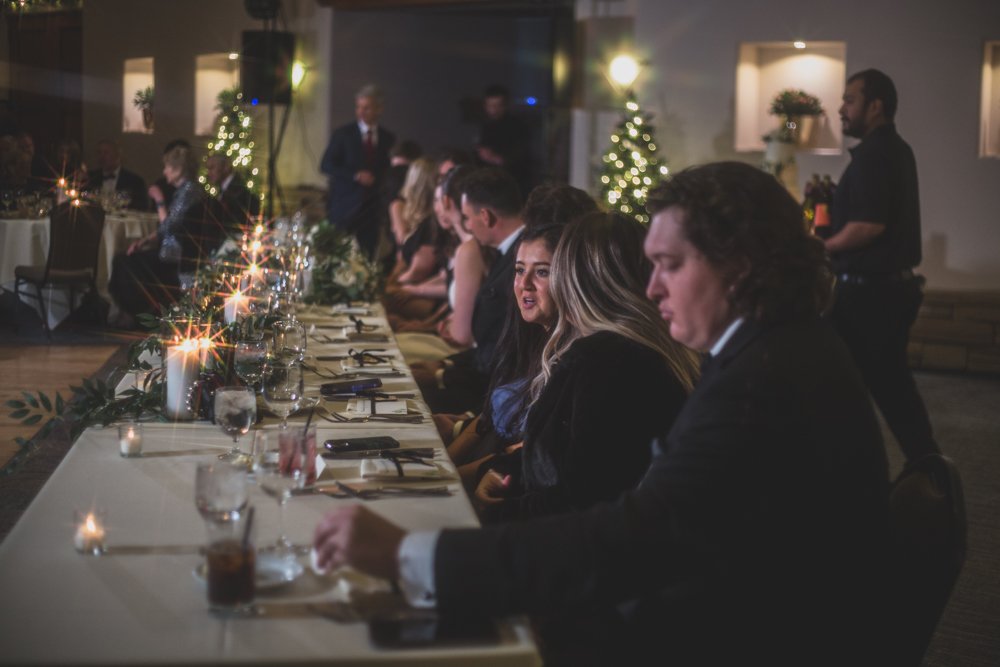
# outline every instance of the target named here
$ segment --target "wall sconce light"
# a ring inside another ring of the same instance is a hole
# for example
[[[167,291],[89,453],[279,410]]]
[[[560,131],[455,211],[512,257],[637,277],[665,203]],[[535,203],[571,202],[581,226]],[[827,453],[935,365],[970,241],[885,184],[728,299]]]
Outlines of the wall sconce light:
[[[640,66],[637,60],[632,56],[625,54],[621,54],[612,59],[609,65],[609,71],[611,79],[614,83],[626,88],[632,85],[638,75],[640,70]]]

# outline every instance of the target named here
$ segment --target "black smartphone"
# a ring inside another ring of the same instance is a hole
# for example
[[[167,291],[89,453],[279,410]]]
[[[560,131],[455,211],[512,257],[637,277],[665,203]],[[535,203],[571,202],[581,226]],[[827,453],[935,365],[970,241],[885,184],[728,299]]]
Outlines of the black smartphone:
[[[383,385],[381,379],[376,377],[368,377],[324,383],[320,388],[321,394],[326,395],[353,394],[363,391],[380,388]]]
[[[409,648],[439,646],[495,645],[500,643],[500,634],[493,619],[466,615],[458,616],[441,616],[436,613],[409,610],[375,616],[369,623],[369,635],[373,645],[384,648]]]
[[[396,439],[389,436],[376,436],[372,437],[363,437],[327,440],[323,445],[327,451],[323,454],[332,456],[343,455],[355,455],[359,453],[398,449],[401,445]]]

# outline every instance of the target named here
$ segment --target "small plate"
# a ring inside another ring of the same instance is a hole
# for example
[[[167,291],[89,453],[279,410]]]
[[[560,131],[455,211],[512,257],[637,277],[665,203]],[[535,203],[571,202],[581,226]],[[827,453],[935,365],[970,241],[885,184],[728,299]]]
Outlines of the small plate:
[[[280,587],[293,581],[303,574],[304,568],[295,558],[277,558],[265,552],[258,552],[256,561],[255,584],[256,589],[263,590]],[[207,570],[207,564],[203,562],[193,569],[193,576],[200,582],[204,584],[206,580]]]

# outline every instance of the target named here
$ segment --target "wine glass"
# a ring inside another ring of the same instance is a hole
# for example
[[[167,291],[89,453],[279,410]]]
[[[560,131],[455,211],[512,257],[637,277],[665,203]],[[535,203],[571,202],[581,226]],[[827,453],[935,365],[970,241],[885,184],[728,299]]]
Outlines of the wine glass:
[[[229,522],[247,506],[246,478],[246,468],[223,462],[204,462],[197,464],[195,486],[195,503],[198,510],[205,520],[216,523]]]
[[[303,395],[303,379],[302,370],[299,364],[266,363],[264,368],[263,389],[264,400],[270,410],[282,419],[280,428],[284,429],[288,428],[287,417],[299,408]]]
[[[234,363],[236,375],[249,386],[256,386],[262,379],[267,353],[267,342],[261,339],[241,339],[236,344],[234,351]]]
[[[240,437],[248,432],[251,426],[256,420],[256,396],[252,388],[246,387],[222,387],[216,390],[214,401],[214,409],[215,421],[225,433],[233,437],[233,446],[230,451],[219,456],[219,459],[234,462],[246,462],[246,456],[239,448],[238,442]]]
[[[285,506],[293,491],[301,488],[310,481],[310,463],[312,463],[312,478],[315,479],[315,463],[309,461],[310,434],[303,429],[296,428],[280,431],[276,443],[269,439],[268,444],[255,454],[254,471],[257,482],[263,491],[277,501],[279,508],[279,535],[275,545],[261,549],[282,561],[294,561],[294,554],[291,543],[285,535]],[[312,452],[315,457],[315,427],[311,427]]]
[[[279,362],[288,365],[299,363],[304,361],[307,342],[307,336],[304,324],[296,320],[280,320],[274,323],[272,328],[273,332],[274,355]]]
[[[272,291],[269,300],[269,310],[271,314],[279,316],[288,320],[295,321],[296,303],[296,294],[292,291],[287,291],[279,289]]]

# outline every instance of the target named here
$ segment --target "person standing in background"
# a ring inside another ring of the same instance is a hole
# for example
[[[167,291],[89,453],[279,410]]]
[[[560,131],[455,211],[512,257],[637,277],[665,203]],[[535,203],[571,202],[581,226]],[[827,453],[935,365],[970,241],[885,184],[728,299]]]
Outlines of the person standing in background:
[[[320,164],[320,170],[329,176],[328,213],[330,224],[355,236],[362,250],[371,258],[375,259],[380,237],[382,216],[380,209],[381,182],[390,164],[389,153],[395,142],[395,135],[378,124],[383,110],[382,92],[375,85],[365,85],[355,96],[355,120],[338,128],[333,132]]]
[[[484,117],[476,147],[476,155],[480,164],[503,168],[513,176],[523,197],[527,195],[533,187],[531,168],[530,139],[531,132],[527,125],[520,119],[509,113],[510,93],[504,86],[494,84],[487,87],[484,93],[483,107]]]
[[[851,149],[851,158],[833,197],[831,234],[824,240],[837,278],[836,296],[831,316],[833,323],[848,346],[880,411],[910,462],[939,449],[933,438],[929,417],[908,365],[907,348],[909,333],[922,301],[923,278],[912,271],[921,262],[921,232],[917,170],[913,151],[897,132],[894,123],[898,95],[891,79],[881,71],[869,68],[848,78],[840,111],[844,135],[862,139],[860,144]]]

